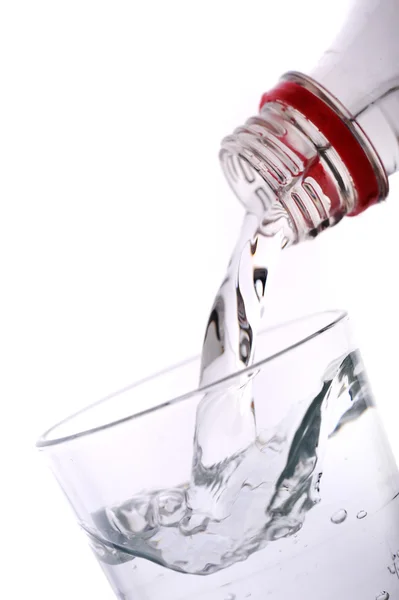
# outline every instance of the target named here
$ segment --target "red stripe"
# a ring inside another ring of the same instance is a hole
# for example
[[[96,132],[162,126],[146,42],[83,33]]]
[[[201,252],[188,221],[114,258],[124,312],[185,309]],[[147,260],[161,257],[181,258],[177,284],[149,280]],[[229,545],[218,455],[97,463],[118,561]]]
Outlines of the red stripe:
[[[326,138],[339,155],[349,172],[357,191],[358,199],[357,205],[351,215],[358,214],[377,202],[380,194],[378,182],[371,163],[362,147],[346,124],[341,119],[337,113],[322,100],[302,86],[292,82],[282,82],[273,89],[262,96],[260,107],[261,109],[265,103],[278,101],[292,107],[309,119]]]

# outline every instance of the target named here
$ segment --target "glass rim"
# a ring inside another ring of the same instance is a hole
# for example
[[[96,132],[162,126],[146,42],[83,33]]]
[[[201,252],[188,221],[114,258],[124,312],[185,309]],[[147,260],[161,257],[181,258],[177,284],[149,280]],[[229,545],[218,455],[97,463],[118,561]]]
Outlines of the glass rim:
[[[327,320],[325,325],[317,328],[308,335],[300,336],[298,340],[267,356],[247,367],[216,380],[207,385],[198,387],[168,400],[162,402],[158,405],[125,416],[88,429],[67,435],[51,438],[47,437],[69,421],[120,395],[132,390],[173,370],[181,368],[199,358],[199,356],[189,358],[141,379],[96,401],[68,416],[47,429],[39,438],[36,443],[36,448],[41,449],[58,445],[110,429],[121,424],[190,399],[193,396],[233,380],[238,377],[259,369],[264,365],[273,361],[281,356],[285,355],[323,334],[348,318],[347,311],[338,309],[319,311],[281,323],[267,327],[260,331],[261,335],[270,332],[286,329],[302,322],[304,323],[315,317],[330,316]]]

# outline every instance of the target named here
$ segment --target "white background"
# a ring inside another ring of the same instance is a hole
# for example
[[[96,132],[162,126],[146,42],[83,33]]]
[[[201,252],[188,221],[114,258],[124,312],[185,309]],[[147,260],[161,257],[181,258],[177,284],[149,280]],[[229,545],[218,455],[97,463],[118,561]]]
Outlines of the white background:
[[[2,4],[0,20],[1,140],[2,205],[1,228],[1,363],[3,393],[1,427],[0,597],[10,599],[40,598],[44,600],[112,599],[110,590],[73,522],[55,482],[34,449],[35,437],[60,417],[159,368],[199,352],[208,311],[234,243],[242,212],[221,175],[217,157],[220,139],[256,111],[260,97],[288,69],[308,70],[332,39],[341,22],[346,2],[224,0],[195,2],[154,0],[147,2],[101,1],[37,2],[7,1]],[[272,322],[324,308],[349,308],[379,405],[397,457],[397,343],[399,332],[397,270],[397,236],[399,216],[399,181],[393,177],[389,201],[356,219],[349,219],[314,242],[288,251],[283,258],[267,318]]]

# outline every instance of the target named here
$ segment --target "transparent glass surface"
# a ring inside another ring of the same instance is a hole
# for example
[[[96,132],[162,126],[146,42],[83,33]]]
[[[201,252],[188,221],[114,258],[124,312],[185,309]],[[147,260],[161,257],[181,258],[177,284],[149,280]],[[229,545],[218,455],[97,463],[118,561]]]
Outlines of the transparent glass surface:
[[[330,311],[264,331],[257,341],[256,364],[246,372],[252,383],[257,435],[249,460],[247,453],[219,483],[219,492],[229,498],[227,513],[218,519],[199,519],[196,526],[187,527],[196,517],[187,505],[187,493],[192,485],[193,443],[197,406],[210,392],[221,399],[242,387],[242,372],[198,391],[199,360],[192,360],[122,390],[55,426],[40,439],[37,446],[45,455],[117,597],[135,600],[235,600],[252,599],[317,600],[399,598],[399,475],[379,420],[359,353],[352,338],[346,314]]]
[[[387,173],[392,174],[398,170],[399,158],[399,6],[398,0],[357,0],[351,2],[352,6],[345,25],[330,48],[325,52],[320,61],[310,74],[341,102],[357,121],[368,136],[383,161]]]

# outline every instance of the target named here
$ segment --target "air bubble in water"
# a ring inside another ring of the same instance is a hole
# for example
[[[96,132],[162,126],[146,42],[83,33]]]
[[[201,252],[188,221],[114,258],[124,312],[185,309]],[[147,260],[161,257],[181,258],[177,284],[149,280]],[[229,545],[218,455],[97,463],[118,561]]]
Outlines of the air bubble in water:
[[[382,592],[376,596],[376,600],[389,600],[390,596],[388,592],[384,591]]]
[[[160,492],[156,498],[158,517],[160,524],[164,526],[172,526],[178,523],[185,516],[186,508],[184,491],[177,489],[171,490]]]
[[[360,519],[364,519],[367,515],[367,512],[363,510],[361,511],[357,514],[357,519],[362,520]]]
[[[231,594],[228,594],[225,598],[225,600],[235,600],[236,598],[235,594],[229,593]]]
[[[345,509],[341,509],[339,510],[331,516],[331,522],[335,524],[340,524],[344,522],[346,520],[347,516],[347,512]]]

